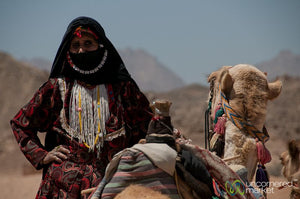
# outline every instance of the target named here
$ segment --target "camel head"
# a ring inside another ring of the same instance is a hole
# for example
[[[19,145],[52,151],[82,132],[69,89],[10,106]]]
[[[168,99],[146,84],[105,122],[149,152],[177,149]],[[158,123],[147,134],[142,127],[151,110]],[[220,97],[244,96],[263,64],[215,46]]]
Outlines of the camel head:
[[[250,65],[242,64],[234,66],[225,66],[221,68],[221,69],[210,74],[208,78],[211,88],[212,101],[212,105],[211,109],[214,110],[218,105],[220,97],[220,90],[225,94],[226,98],[230,100],[230,104],[233,109],[241,116],[245,118],[253,124],[257,129],[262,130],[265,120],[266,116],[267,102],[279,96],[282,87],[282,83],[278,80],[274,82],[268,82],[266,74],[262,72],[255,67]],[[212,111],[211,119],[214,119],[214,111]]]
[[[211,143],[218,143],[212,145],[217,146],[218,150],[215,150],[220,154],[219,150],[221,145],[214,140],[223,140],[224,144],[224,149],[223,156],[224,160],[228,160],[227,164],[230,165],[233,170],[237,171],[242,168],[247,168],[248,172],[247,177],[249,181],[253,178],[258,160],[255,137],[259,135],[255,132],[260,132],[259,139],[264,142],[268,139],[268,134],[263,127],[265,123],[268,101],[273,99],[280,95],[282,85],[281,81],[268,82],[266,74],[262,72],[252,65],[242,64],[234,66],[225,66],[209,75],[208,80],[210,84],[211,119],[214,123],[214,132],[216,132],[211,139]],[[219,109],[223,107],[224,113],[220,118],[219,114],[223,111]],[[215,117],[218,119],[216,123]],[[232,118],[236,119],[234,122]],[[219,127],[225,127],[225,129]],[[224,110],[226,106],[226,111]]]
[[[289,181],[293,179],[294,174],[298,172],[300,168],[300,140],[296,141],[295,140],[291,140],[288,144],[288,150],[282,153],[280,156],[281,163],[283,167],[282,168],[282,173]]]

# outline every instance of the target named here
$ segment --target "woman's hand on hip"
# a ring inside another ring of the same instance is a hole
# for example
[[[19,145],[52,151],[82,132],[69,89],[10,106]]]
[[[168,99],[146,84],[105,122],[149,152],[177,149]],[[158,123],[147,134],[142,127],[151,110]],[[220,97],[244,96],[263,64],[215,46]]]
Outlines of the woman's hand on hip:
[[[67,159],[67,154],[71,153],[70,152],[68,149],[60,145],[56,147],[51,151],[49,152],[48,153],[44,158],[41,163],[44,165],[48,164],[55,161],[56,162],[61,163],[62,161]]]

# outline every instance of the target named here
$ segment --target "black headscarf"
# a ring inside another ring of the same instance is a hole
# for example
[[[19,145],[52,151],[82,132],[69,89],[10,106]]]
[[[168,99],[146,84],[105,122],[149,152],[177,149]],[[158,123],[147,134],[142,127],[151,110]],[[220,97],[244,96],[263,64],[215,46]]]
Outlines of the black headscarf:
[[[113,83],[121,81],[133,81],[124,64],[119,54],[113,45],[106,36],[104,30],[100,24],[95,20],[91,18],[82,16],[75,19],[70,23],[63,38],[54,60],[49,78],[62,77],[68,77],[72,79],[76,79],[82,81],[86,83],[95,85],[98,84]],[[89,27],[99,38],[99,42],[104,45],[104,47],[108,52],[107,58],[105,63],[101,69],[95,73],[91,74],[82,74],[78,72],[71,67],[67,61],[66,56],[70,46],[71,41],[73,38],[73,34],[78,26]]]

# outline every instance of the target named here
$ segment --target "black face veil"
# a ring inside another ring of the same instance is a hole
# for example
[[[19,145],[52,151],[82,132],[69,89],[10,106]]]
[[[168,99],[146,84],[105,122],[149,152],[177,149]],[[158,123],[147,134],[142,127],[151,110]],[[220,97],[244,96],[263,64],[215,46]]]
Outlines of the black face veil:
[[[71,22],[68,27],[58,50],[51,69],[50,78],[65,77],[82,81],[89,84],[98,84],[113,83],[121,81],[127,81],[129,80],[134,82],[130,76],[120,56],[115,48],[106,36],[104,30],[98,22],[91,18],[87,17],[78,17]],[[70,43],[73,37],[73,34],[78,26],[89,27],[99,37],[99,41],[104,47],[107,51],[107,58],[105,62],[101,68],[95,73],[89,74],[83,74],[75,70],[69,64],[66,57],[70,46]]]

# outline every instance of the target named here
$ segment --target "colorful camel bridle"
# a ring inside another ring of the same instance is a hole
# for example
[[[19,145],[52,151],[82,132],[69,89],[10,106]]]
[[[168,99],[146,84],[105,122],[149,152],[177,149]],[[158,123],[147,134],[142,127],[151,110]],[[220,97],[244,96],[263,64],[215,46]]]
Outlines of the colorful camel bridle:
[[[256,138],[260,141],[264,143],[267,141],[268,141],[269,137],[268,133],[265,127],[266,126],[264,126],[262,131],[259,130],[248,121],[235,112],[233,108],[229,105],[229,101],[226,97],[224,93],[220,91],[221,97],[221,101],[222,107],[227,118],[241,131],[242,131],[251,136],[254,138]]]

